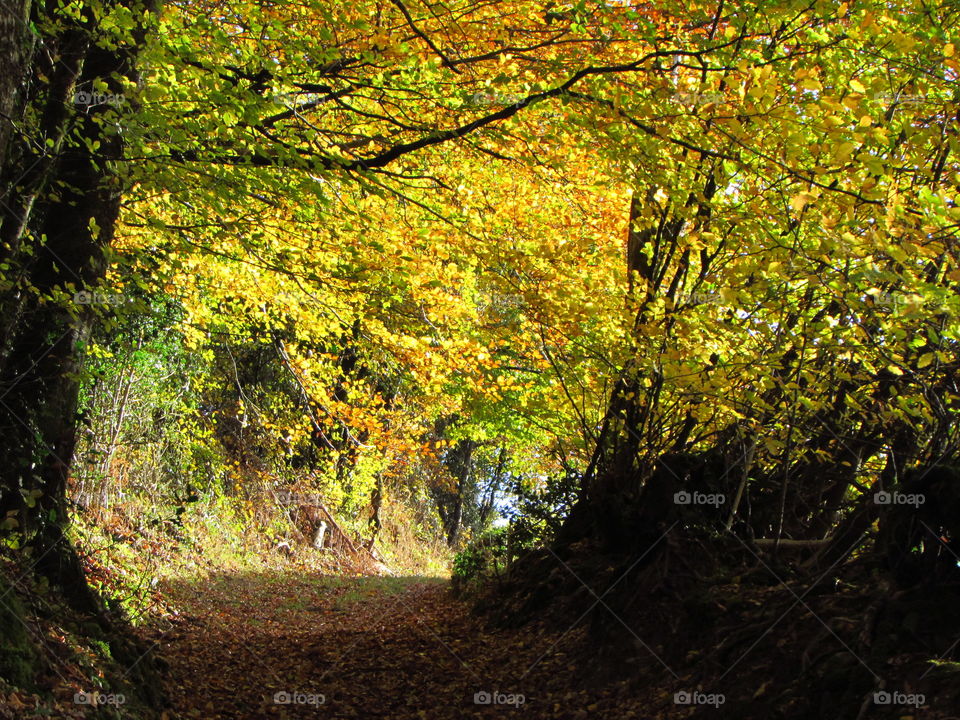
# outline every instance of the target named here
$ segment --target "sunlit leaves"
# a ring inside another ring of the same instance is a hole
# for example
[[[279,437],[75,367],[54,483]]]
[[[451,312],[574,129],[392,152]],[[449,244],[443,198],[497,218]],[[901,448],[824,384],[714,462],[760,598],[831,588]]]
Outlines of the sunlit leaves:
[[[857,407],[924,417],[914,397],[887,407],[872,398],[879,372],[940,383],[955,360],[957,259],[956,140],[953,123],[954,38],[935,36],[911,2],[895,10],[882,3],[726,7],[721,17],[713,3],[626,9],[613,3],[547,19],[541,3],[511,2],[445,8],[410,5],[421,38],[394,5],[314,3],[265,7],[223,2],[169,5],[150,51],[140,115],[128,134],[138,162],[119,250],[140,257],[142,272],[186,308],[185,334],[200,348],[224,335],[256,343],[282,338],[313,401],[362,442],[367,478],[382,458],[423,451],[418,440],[437,417],[459,415],[464,433],[550,449],[563,442],[586,455],[617,374],[632,367],[663,418],[691,412],[707,431],[761,416],[782,436],[793,404],[816,417],[840,381],[850,383]],[[656,271],[629,293],[624,244],[632,192],[645,199],[636,226],[659,232],[639,253]],[[361,162],[516,105],[517,114],[365,172]],[[586,75],[557,96],[525,104],[527,96],[555,89],[584,68],[621,68]],[[361,379],[337,365],[344,345],[356,350],[369,374]],[[308,426],[285,416],[286,428],[303,437]],[[670,246],[667,221],[681,222]],[[396,393],[388,409],[382,393],[387,385]],[[771,453],[784,444],[771,436]]]

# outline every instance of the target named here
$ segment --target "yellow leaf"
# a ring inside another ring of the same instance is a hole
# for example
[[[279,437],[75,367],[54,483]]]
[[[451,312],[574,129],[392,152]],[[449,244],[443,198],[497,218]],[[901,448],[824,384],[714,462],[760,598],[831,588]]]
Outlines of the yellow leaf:
[[[814,198],[809,192],[801,192],[791,198],[790,203],[794,210],[798,212],[802,211],[806,205],[810,203]]]
[[[860,101],[860,97],[856,95],[847,95],[842,101],[842,105],[852,110],[856,110],[858,108]]]
[[[849,84],[850,88],[854,91],[860,93],[865,93],[866,89],[864,85],[857,80],[852,79]]]
[[[955,48],[953,43],[949,43],[944,46],[943,51],[944,56],[949,58],[954,56]]]
[[[763,695],[767,690],[772,681],[765,681],[760,687],[753,695],[753,698],[756,699]],[[841,7],[845,10],[846,4],[844,3]]]
[[[846,162],[849,157],[856,147],[855,143],[849,141],[843,142],[836,146],[833,153],[833,162],[839,164]]]
[[[919,358],[917,364],[917,368],[920,369],[924,368],[928,366],[932,363],[935,358],[935,353],[926,353]]]

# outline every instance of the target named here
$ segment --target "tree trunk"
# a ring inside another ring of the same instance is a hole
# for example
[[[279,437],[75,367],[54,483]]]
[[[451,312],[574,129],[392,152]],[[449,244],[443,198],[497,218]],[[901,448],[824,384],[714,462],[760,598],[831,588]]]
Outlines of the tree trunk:
[[[118,114],[127,110],[112,103],[85,106],[74,103],[76,88],[94,88],[94,81],[106,84],[107,92],[122,99],[121,77],[134,78],[134,62],[146,32],[143,26],[135,35],[135,43],[108,49],[92,41],[99,30],[90,11],[43,44],[59,60],[46,66],[46,54],[36,56],[30,76],[50,78],[43,97],[31,99],[42,111],[32,146],[42,148],[40,156],[4,157],[4,177],[27,161],[33,164],[10,188],[0,227],[3,256],[11,262],[11,275],[2,286],[3,335],[0,358],[0,512],[15,517],[38,570],[64,589],[78,608],[93,612],[100,606],[87,587],[79,561],[63,531],[67,520],[66,489],[76,438],[78,393],[83,348],[87,343],[100,309],[74,293],[96,286],[105,273],[104,250],[112,240],[120,205],[121,182],[111,169],[123,155],[123,138],[117,129]],[[146,20],[153,4],[122,3]]]

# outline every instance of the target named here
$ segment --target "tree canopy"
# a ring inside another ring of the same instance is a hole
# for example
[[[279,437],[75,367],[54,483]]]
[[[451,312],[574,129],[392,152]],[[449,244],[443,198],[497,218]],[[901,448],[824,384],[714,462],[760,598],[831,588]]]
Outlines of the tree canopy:
[[[671,516],[656,494],[700,492],[724,498],[715,517],[679,517],[690,532],[732,533],[743,541],[816,547],[807,567],[839,562],[870,541],[879,549],[886,538],[915,560],[921,545],[893,530],[898,514],[874,495],[921,482],[913,474],[956,460],[960,308],[958,10],[952,3],[779,1],[593,2],[357,0],[28,3],[3,4],[3,78],[0,88],[0,466],[0,511],[7,544],[63,586],[84,577],[65,531],[83,493],[137,492],[179,501],[197,492],[243,497],[248,513],[278,492],[319,493],[360,541],[375,545],[382,503],[401,498],[430,508],[429,533],[460,549],[496,521],[512,522],[526,544],[566,547],[586,539],[641,555]],[[949,537],[953,519],[928,519]],[[94,608],[97,599],[81,591],[78,606]],[[947,508],[957,487],[936,490]]]

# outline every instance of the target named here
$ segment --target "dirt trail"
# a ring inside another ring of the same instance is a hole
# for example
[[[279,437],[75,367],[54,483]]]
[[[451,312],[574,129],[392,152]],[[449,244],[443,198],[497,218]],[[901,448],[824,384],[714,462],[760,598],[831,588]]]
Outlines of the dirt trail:
[[[429,578],[316,577],[224,574],[203,586],[180,584],[166,588],[183,610],[171,628],[153,631],[160,657],[167,663],[167,691],[175,706],[170,718],[375,718],[441,720],[448,718],[613,718],[650,717],[631,711],[609,686],[596,698],[591,691],[576,690],[579,669],[568,655],[582,629],[552,634],[529,628],[522,630],[489,630],[449,593],[447,582]]]

